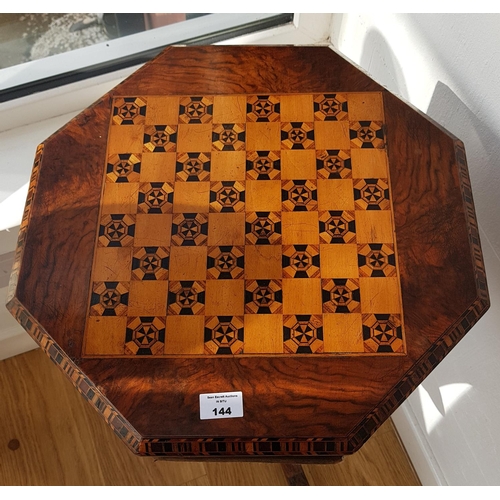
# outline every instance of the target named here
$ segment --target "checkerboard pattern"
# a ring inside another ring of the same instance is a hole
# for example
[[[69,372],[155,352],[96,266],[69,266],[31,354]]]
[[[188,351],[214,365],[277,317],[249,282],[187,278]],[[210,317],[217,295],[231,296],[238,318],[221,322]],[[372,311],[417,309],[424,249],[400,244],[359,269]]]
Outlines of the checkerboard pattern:
[[[378,93],[335,93],[317,94],[118,97],[114,99],[104,171],[104,183],[94,257],[83,355],[88,357],[286,355],[400,355],[405,353],[404,329],[386,151],[382,95]]]

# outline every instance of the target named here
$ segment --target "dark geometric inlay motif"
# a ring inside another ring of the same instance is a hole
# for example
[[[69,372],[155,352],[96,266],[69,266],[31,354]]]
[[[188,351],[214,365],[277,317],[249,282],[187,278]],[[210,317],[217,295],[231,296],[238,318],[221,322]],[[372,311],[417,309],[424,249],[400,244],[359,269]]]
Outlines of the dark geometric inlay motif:
[[[200,181],[207,181],[210,177],[210,153],[183,153],[178,155],[176,165],[176,179],[179,180],[191,182]]]
[[[155,125],[153,126],[146,126],[144,130],[144,137],[143,141],[144,147],[144,152],[166,152],[175,151],[177,138],[177,125]]]
[[[239,151],[245,149],[245,124],[218,124],[213,127],[212,137],[213,149],[220,151]]]
[[[351,146],[357,148],[371,148],[382,149],[385,147],[383,127],[382,122],[370,121],[361,121],[357,122],[351,122],[349,132],[350,136]]]
[[[253,122],[274,122],[279,120],[280,106],[279,100],[276,96],[263,95],[259,96],[249,96],[247,102],[247,120]]]
[[[186,124],[200,124],[212,122],[213,108],[213,99],[208,97],[184,97],[186,98],[181,98],[179,108],[179,122]]]
[[[155,182],[150,183],[142,183],[140,186],[138,196],[138,212],[153,214],[172,213],[174,191],[173,184],[169,183]]]
[[[260,245],[281,244],[281,233],[282,229],[281,224],[281,219],[279,214],[275,212],[250,212],[246,214],[246,222],[245,226],[246,238],[247,243],[255,245]]]
[[[244,247],[230,246],[220,246],[216,247],[208,247],[207,266],[207,279],[234,279],[241,278],[244,274]]]
[[[200,315],[204,313],[205,307],[205,287],[203,282],[199,281],[174,281],[169,283],[168,304],[168,312],[177,315]]]
[[[324,349],[323,338],[323,327],[321,315],[295,315],[291,316],[284,316],[283,334],[284,348],[284,352],[294,354],[305,354],[322,353]]]
[[[489,298],[482,253],[479,237],[479,232],[476,219],[472,196],[472,189],[469,176],[464,146],[460,141],[455,141],[455,152],[459,168],[462,194],[463,199],[465,204],[467,217],[466,218],[469,237],[473,250],[473,259],[475,270],[475,275],[477,288],[479,295],[483,301],[483,307],[489,302]]]
[[[122,283],[118,282],[94,282],[91,299],[90,315],[97,316],[125,316],[127,312],[129,293],[129,284],[126,282]]]
[[[288,278],[314,278],[320,276],[320,257],[319,246],[315,245],[290,245],[288,246],[283,246],[282,264],[283,272],[283,277]]]
[[[245,297],[245,313],[262,314],[281,314],[282,310],[282,304],[283,300],[282,296],[281,283],[276,280],[254,280],[246,282]]]
[[[328,179],[343,179],[352,177],[351,159],[348,151],[340,150],[318,150],[316,153],[316,162],[317,174],[319,178]]]
[[[210,190],[210,212],[239,212],[244,211],[245,205],[245,190],[244,183],[237,181],[223,181],[219,182],[212,182]]]
[[[205,353],[211,355],[215,354],[232,355],[243,353],[244,327],[243,317],[233,316],[216,316],[206,318],[204,333]]]
[[[314,149],[314,123],[298,122],[292,122],[290,123],[282,123],[281,128],[281,141],[283,149]]]
[[[321,121],[334,121],[347,119],[348,108],[348,104],[346,96],[342,94],[323,94],[314,96],[314,100],[313,102],[315,119]]]
[[[179,246],[197,246],[202,245],[207,242],[208,228],[208,218],[205,214],[191,213],[183,213],[174,216],[172,224],[172,244]]]
[[[130,97],[126,98],[118,98],[114,100],[113,107],[113,124],[122,125],[136,125],[144,123],[146,112],[146,103],[142,98],[134,97]]]
[[[164,280],[168,279],[169,259],[168,249],[160,247],[143,247],[141,248],[135,249],[132,260],[132,279],[145,281],[152,280]]]
[[[355,214],[354,211],[328,211],[324,212],[320,212],[319,221],[319,230],[321,242],[335,244],[352,243],[356,238]]]
[[[246,175],[248,179],[259,180],[267,180],[280,179],[281,175],[280,155],[280,151],[253,151],[247,152],[246,171]]]
[[[106,169],[106,181],[120,183],[135,182],[139,181],[140,176],[141,160],[137,155],[131,154],[116,154],[109,157]]]
[[[135,232],[135,216],[127,214],[109,214],[102,217],[99,229],[99,233],[98,242],[99,246],[110,247],[125,247],[130,246],[133,244]]]
[[[316,181],[308,180],[290,180],[288,181],[282,181],[282,201],[284,211],[313,211],[317,210],[317,190]]]
[[[126,331],[125,346],[125,350],[127,354],[138,355],[159,355],[163,354],[165,338],[165,319],[157,317],[141,317],[128,318]]]
[[[363,337],[365,352],[380,353],[380,352],[389,353],[403,353],[405,349],[404,345],[400,315],[388,314],[362,314],[362,323]]]
[[[371,243],[373,244],[358,245],[358,264],[360,272],[360,276],[369,277],[390,277],[396,275],[396,260],[393,245],[378,243]]]
[[[385,179],[359,179],[354,182],[354,198],[356,208],[364,210],[390,210],[390,202],[389,187]]]
[[[322,279],[322,293],[323,313],[350,313],[361,312],[360,305],[360,293],[358,281],[357,279]]]
[[[24,245],[26,233],[26,226],[28,223],[31,211],[31,206],[36,190],[40,168],[40,164],[44,148],[43,144],[37,146],[36,154],[32,172],[30,178],[26,201],[19,232],[15,258],[11,276],[17,276],[19,271],[19,255]]]

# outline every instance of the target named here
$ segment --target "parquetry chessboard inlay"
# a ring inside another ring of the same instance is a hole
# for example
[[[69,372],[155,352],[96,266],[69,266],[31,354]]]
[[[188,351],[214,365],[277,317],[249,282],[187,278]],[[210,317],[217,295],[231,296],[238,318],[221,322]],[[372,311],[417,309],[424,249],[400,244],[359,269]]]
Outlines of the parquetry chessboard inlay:
[[[284,355],[400,355],[405,353],[402,305],[384,131],[382,93],[331,93],[323,94],[180,96],[128,96],[114,99],[108,139],[107,160],[103,166],[104,185],[93,264],[84,347],[85,357]]]

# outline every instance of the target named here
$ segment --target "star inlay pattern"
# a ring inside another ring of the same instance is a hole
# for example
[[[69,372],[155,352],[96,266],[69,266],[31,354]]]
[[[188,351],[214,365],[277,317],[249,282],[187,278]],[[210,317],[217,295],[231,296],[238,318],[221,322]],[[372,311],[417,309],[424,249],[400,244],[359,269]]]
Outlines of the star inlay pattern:
[[[368,352],[385,353],[394,353],[403,352],[404,346],[400,315],[390,314],[363,314],[363,339],[365,347]]]
[[[171,183],[153,182],[151,183],[145,183],[140,185],[138,197],[138,212],[154,214],[167,213],[172,213],[173,193],[173,186]]]
[[[356,236],[355,211],[327,211],[319,213],[319,232],[321,242],[332,244],[342,244],[355,242]]]
[[[146,105],[146,100],[142,98],[128,97],[126,98],[117,98],[114,103],[113,110],[113,124],[120,125],[137,125],[145,123]]]
[[[169,283],[168,304],[168,313],[176,315],[204,315],[206,295],[204,282],[191,280],[189,281],[173,281]]]
[[[243,182],[233,181],[222,181],[220,182],[212,182],[210,190],[210,211],[217,212],[239,212],[244,211],[245,205],[245,188]]]
[[[358,122],[351,122],[349,131],[352,148],[356,148],[373,149],[373,148],[380,149],[385,147],[385,143],[383,125],[381,122],[373,121],[360,121]]]
[[[176,165],[176,180],[191,182],[204,181],[208,181],[210,178],[210,153],[193,153],[178,153]]]
[[[208,227],[208,219],[205,214],[187,213],[182,214],[178,214],[174,216],[172,226],[172,242],[174,245],[185,246],[195,246],[202,245],[207,241]]]
[[[132,246],[134,240],[135,230],[135,216],[127,214],[111,214],[103,216],[99,228],[99,235],[98,242],[100,246],[119,247]]]
[[[358,263],[360,272],[360,276],[381,278],[394,276],[396,273],[396,260],[393,245],[385,244],[368,244],[366,245],[358,245]]]
[[[246,240],[247,244],[262,245],[281,244],[281,235],[282,227],[280,215],[275,212],[250,212],[246,214]]]
[[[213,98],[199,96],[195,97],[188,97],[180,99],[179,114],[179,123],[192,124],[202,124],[211,122],[213,117]]]
[[[281,129],[281,141],[283,149],[314,149],[314,124],[305,122],[292,122],[282,124]]]
[[[168,278],[169,258],[168,248],[159,247],[143,247],[135,249],[132,259],[132,279],[148,281],[163,280]]]
[[[272,180],[281,178],[281,172],[280,151],[252,151],[247,153],[246,170],[246,175],[247,179],[258,180]]]
[[[294,315],[294,316],[284,316],[284,331],[283,335],[285,351],[294,354],[309,354],[322,352],[324,348],[323,335],[323,329],[321,316],[317,315]]]
[[[349,152],[344,150],[318,150],[316,153],[317,160],[316,161],[317,174],[318,178],[327,179],[343,179],[352,177],[352,171],[351,160]]]
[[[292,180],[288,181],[282,181],[282,194],[283,210],[288,211],[313,211],[317,210],[317,188],[316,181],[310,180]]]
[[[361,302],[359,285],[357,279],[351,279],[346,278],[342,279],[322,279],[322,293],[323,311],[330,313],[352,313],[361,312],[360,304]]]
[[[146,126],[144,130],[143,149],[144,153],[151,152],[158,153],[174,151],[176,150],[177,133],[177,125],[156,125],[154,126]]]
[[[149,356],[162,354],[165,340],[165,323],[163,319],[156,317],[132,317],[128,319],[125,340],[125,350],[130,354],[138,356],[143,355]]]
[[[140,170],[141,164],[140,155],[130,154],[117,154],[109,156],[106,171],[106,182],[129,183],[138,182],[140,178]]]
[[[251,122],[274,122],[280,120],[280,105],[279,100],[276,96],[264,95],[260,95],[258,96],[250,96],[247,101],[247,120]]]
[[[290,245],[283,247],[283,255],[282,259],[283,273],[283,277],[296,278],[314,278],[320,276],[320,256],[319,247],[316,245]]]
[[[337,121],[346,119],[348,115],[348,104],[347,97],[343,94],[325,94],[321,95],[314,96],[314,115],[316,120],[325,121]]]
[[[208,247],[207,274],[207,279],[237,279],[244,276],[244,247],[230,246],[222,246],[218,247]]]
[[[359,179],[354,182],[354,197],[356,209],[357,208],[364,210],[390,210],[390,202],[389,187],[386,179]]]
[[[218,316],[216,317],[207,317],[206,320],[204,333],[205,349],[208,354],[238,354],[243,351],[244,331],[243,333],[244,322],[242,317],[234,316]]]
[[[97,316],[122,316],[126,314],[129,296],[129,284],[126,282],[97,282],[93,284],[93,288],[91,302],[90,314]]]
[[[280,280],[253,280],[246,282],[245,295],[245,313],[264,314],[280,314],[282,311],[282,304],[283,298]]]
[[[219,124],[214,126],[212,136],[213,149],[220,151],[239,151],[245,149],[245,124]]]

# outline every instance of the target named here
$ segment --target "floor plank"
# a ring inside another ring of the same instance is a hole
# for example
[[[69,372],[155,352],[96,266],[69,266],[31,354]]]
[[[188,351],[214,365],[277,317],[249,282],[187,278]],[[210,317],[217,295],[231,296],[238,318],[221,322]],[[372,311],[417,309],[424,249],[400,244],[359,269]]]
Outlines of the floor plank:
[[[0,485],[210,485],[285,485],[308,481],[310,485],[419,485],[418,480],[399,441],[391,422],[386,423],[359,452],[334,465],[303,465],[303,476],[298,468],[285,473],[281,464],[236,462],[176,462],[137,457],[131,453],[113,433],[101,418],[80,396],[65,377],[39,349],[0,362],[0,459]]]
[[[179,485],[206,475],[204,464],[196,462],[165,462],[133,455],[114,434],[93,408],[84,401],[61,372],[39,349],[16,357],[0,362],[0,422],[0,484],[7,485]],[[7,443],[16,438],[21,445],[14,451],[10,450]]]
[[[211,486],[220,486],[224,485],[231,486],[266,486],[270,485],[277,486],[288,486],[288,482],[280,464],[266,463],[231,462],[232,463],[223,462],[207,463],[205,465],[207,470],[207,474]]]
[[[333,465],[304,465],[303,468],[310,485],[367,486],[418,486],[420,483],[403,448],[400,443],[392,421],[387,421],[358,452],[350,456],[346,456],[341,463]]]

